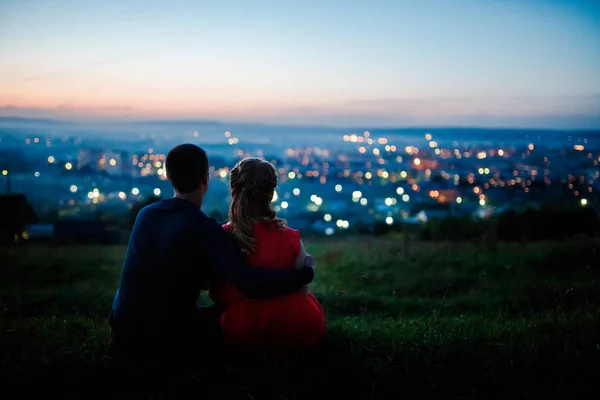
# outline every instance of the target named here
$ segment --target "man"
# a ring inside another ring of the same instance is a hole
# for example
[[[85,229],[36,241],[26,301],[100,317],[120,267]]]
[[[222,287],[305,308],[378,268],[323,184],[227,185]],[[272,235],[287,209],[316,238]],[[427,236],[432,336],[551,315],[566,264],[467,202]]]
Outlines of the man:
[[[175,197],[146,206],[139,212],[130,237],[119,286],[115,295],[109,320],[117,346],[127,350],[155,351],[164,350],[172,353],[175,348],[186,349],[192,344],[218,341],[220,309],[213,307],[197,308],[196,302],[201,290],[206,289],[209,277],[216,277],[233,283],[246,296],[252,298],[271,297],[296,291],[312,281],[314,274],[311,256],[302,269],[267,270],[248,265],[237,245],[216,220],[207,217],[200,209],[208,188],[209,166],[206,151],[192,144],[183,144],[172,149],[167,156],[166,163],[167,176],[174,189]]]

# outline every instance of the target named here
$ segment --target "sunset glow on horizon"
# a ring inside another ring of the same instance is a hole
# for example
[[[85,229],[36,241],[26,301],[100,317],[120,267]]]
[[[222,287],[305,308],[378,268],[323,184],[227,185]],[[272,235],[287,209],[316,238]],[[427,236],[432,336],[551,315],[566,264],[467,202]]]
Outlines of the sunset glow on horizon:
[[[259,1],[212,2],[172,1],[83,2],[63,1],[0,1],[0,116],[78,118],[101,117],[219,118],[270,122],[385,125],[452,124],[491,126],[512,125],[551,127],[600,127],[600,4],[593,1],[418,1],[289,2]]]

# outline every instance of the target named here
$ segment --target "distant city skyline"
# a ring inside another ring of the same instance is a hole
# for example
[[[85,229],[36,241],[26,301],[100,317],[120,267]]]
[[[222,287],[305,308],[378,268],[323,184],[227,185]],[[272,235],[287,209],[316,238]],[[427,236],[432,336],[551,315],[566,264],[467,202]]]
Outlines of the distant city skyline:
[[[600,1],[561,0],[349,1],[256,2],[152,1],[0,1],[0,115],[66,119],[210,119],[223,121],[335,126],[456,126],[600,129]]]

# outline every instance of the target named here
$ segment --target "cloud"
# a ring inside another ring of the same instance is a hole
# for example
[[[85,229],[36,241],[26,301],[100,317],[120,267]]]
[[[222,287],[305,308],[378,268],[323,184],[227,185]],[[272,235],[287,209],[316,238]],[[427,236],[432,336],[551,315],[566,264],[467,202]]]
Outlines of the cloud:
[[[336,125],[347,126],[351,124],[385,126],[412,126],[455,125],[500,126],[560,128],[600,128],[600,95],[588,96],[542,97],[447,97],[370,99],[349,101],[317,107],[307,107],[303,106],[284,109],[266,114],[253,116],[253,120],[261,117],[273,122],[308,124],[319,122],[328,122]]]
[[[52,72],[44,74],[41,74],[26,78],[21,81],[21,84],[24,84],[36,81],[40,81],[49,80],[73,73],[74,72],[85,70],[91,70],[118,63],[123,62],[131,57],[123,57],[109,60],[99,61],[86,64],[62,70]]]
[[[346,102],[338,108],[349,110],[354,110],[370,114],[391,114],[421,118],[426,117],[440,117],[445,116],[450,117],[473,116],[538,116],[564,114],[583,114],[600,115],[600,97],[593,95],[591,96],[558,96],[554,97],[514,96],[495,97],[491,96],[468,97],[464,96],[448,97],[406,98],[399,98],[364,100]]]
[[[127,105],[106,107],[79,107],[68,104],[64,104],[57,107],[50,108],[32,107],[22,107],[7,105],[0,108],[0,117],[16,117],[39,118],[69,119],[95,119],[99,117],[104,118],[110,118],[114,117],[119,118],[128,117],[132,116],[135,110],[131,107]]]
[[[600,95],[589,96],[551,97],[449,97],[365,99],[320,105],[301,105],[296,107],[256,106],[237,111],[221,111],[217,114],[188,112],[174,113],[147,110],[141,107],[135,109],[127,105],[104,107],[79,107],[73,103],[62,104],[58,107],[48,109],[32,107],[27,108],[11,107],[0,108],[0,115],[71,119],[124,118],[204,118],[232,122],[245,122],[296,125],[317,125],[347,127],[366,127],[456,126],[544,128],[551,129],[600,129]]]

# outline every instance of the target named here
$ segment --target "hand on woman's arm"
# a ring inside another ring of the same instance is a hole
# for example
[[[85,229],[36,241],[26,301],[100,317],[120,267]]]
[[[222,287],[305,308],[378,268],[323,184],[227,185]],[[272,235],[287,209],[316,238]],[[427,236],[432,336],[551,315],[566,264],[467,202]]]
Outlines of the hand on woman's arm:
[[[311,265],[314,271],[314,262],[312,256],[306,252],[304,245],[302,241],[300,241],[300,251],[298,256],[293,266],[297,269],[301,269],[306,265]],[[307,295],[309,290],[308,283],[302,287],[303,294]]]

